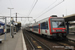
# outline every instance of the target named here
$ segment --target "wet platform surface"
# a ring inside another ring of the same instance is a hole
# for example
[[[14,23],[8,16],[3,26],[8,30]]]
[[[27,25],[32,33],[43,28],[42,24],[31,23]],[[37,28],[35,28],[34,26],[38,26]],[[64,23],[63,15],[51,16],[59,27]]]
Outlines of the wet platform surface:
[[[9,32],[8,34],[7,32],[6,36],[6,40],[4,39],[5,35],[1,35],[0,38],[1,39],[3,39],[2,43],[0,43],[0,50],[23,50],[23,46],[22,35],[22,30],[18,31],[15,35],[14,33],[14,38],[11,37]]]

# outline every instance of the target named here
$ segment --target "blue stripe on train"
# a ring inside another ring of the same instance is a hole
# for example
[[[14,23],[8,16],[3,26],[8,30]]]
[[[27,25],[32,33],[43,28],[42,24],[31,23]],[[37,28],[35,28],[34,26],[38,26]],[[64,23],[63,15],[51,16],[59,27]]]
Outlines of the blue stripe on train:
[[[0,29],[0,33],[4,33],[4,30],[2,29]]]

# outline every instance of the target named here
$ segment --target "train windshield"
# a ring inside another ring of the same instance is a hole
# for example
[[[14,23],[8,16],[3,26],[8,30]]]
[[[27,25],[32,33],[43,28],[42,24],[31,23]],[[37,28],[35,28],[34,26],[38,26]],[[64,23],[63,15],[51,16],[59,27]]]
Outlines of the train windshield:
[[[64,22],[62,21],[52,21],[52,24],[53,28],[61,28],[65,27]]]
[[[52,22],[52,27],[55,28],[64,28],[65,27],[64,20],[62,19],[53,19]]]

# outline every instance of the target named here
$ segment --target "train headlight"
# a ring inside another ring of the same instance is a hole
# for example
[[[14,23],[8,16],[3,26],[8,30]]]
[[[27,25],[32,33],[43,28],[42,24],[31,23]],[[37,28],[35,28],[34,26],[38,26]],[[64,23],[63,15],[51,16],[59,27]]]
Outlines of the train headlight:
[[[63,30],[61,31],[65,31],[67,30]]]
[[[66,30],[61,30],[64,31]]]

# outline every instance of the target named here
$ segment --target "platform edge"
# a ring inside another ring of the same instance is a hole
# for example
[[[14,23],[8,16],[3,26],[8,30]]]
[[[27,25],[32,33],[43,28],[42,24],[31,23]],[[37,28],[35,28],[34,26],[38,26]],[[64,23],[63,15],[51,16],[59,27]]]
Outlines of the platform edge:
[[[23,50],[27,50],[26,45],[23,34],[22,32],[22,36],[23,46]]]

